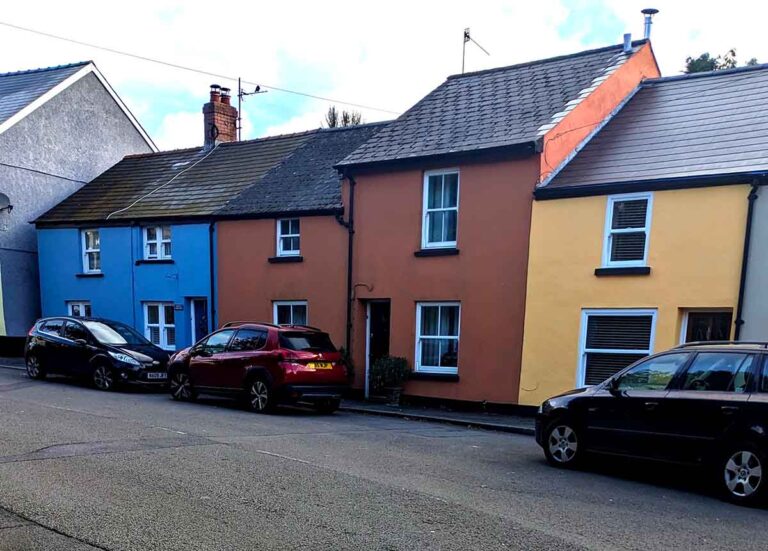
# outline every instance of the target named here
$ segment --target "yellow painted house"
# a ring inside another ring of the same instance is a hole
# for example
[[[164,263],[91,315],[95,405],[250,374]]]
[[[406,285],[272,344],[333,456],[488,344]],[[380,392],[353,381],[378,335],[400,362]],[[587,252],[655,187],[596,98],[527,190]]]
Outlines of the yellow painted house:
[[[768,68],[758,67],[645,81],[617,112],[583,144],[580,150],[537,188],[532,211],[520,396],[520,404],[537,405],[551,396],[573,388],[597,384],[643,356],[689,341],[732,339],[739,330],[742,307],[739,299],[744,269],[745,239],[750,203],[768,168]]]

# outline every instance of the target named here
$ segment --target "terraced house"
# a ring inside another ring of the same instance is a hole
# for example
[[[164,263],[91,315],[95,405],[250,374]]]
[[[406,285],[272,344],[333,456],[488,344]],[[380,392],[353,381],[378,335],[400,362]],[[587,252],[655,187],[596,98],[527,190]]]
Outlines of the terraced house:
[[[743,336],[766,339],[764,318],[766,269],[762,228],[753,237],[751,248],[746,241],[752,217],[757,227],[764,227],[765,213],[752,208],[768,170],[765,152],[768,144],[768,66],[648,80],[642,83],[615,115],[536,189],[532,215],[520,403],[532,405],[572,387],[596,384],[645,355],[689,341],[723,340]],[[755,259],[747,265],[750,251]]]

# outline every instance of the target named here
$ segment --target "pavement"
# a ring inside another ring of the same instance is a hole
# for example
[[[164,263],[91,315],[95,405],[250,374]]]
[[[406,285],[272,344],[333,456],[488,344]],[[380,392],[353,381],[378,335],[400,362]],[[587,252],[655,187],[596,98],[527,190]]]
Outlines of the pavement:
[[[451,550],[482,549],[766,549],[758,530],[768,518],[766,510],[740,508],[718,500],[707,492],[699,473],[685,469],[651,468],[615,461],[591,465],[587,470],[566,471],[550,468],[530,436],[348,412],[326,416],[298,408],[281,408],[272,415],[251,414],[228,400],[202,398],[196,403],[173,403],[165,393],[127,390],[107,394],[66,379],[31,381],[22,370],[0,369],[0,550],[311,549]]]

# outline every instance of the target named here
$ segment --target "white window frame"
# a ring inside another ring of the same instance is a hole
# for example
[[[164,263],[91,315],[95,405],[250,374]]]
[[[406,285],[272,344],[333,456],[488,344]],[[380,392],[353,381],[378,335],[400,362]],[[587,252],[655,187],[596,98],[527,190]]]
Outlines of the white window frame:
[[[150,328],[155,327],[159,328],[160,342],[156,345],[165,350],[176,350],[176,344],[168,344],[167,337],[167,329],[172,327],[177,338],[176,327],[176,314],[174,313],[174,324],[167,324],[165,318],[165,306],[175,307],[174,303],[170,302],[146,302],[144,305],[144,334],[146,338],[152,342]],[[149,324],[148,308],[158,306],[158,324]]]
[[[459,214],[461,179],[459,167],[444,169],[425,171],[423,179],[422,220],[422,249],[437,248],[453,248],[457,247]],[[457,199],[455,208],[444,208],[428,209],[429,176],[438,175],[446,175],[449,174],[457,174]],[[428,213],[437,211],[456,211],[456,240],[452,241],[429,242]]]
[[[309,325],[309,316],[308,301],[304,300],[295,300],[293,301],[273,301],[273,323],[277,325],[278,323],[278,306],[291,306],[291,326],[293,323],[293,306],[304,306],[306,314],[306,321],[303,325]]]
[[[158,225],[156,226],[146,226],[142,228],[143,241],[144,247],[144,260],[167,260],[172,259],[172,229],[170,225]],[[152,243],[156,244],[157,255],[150,255],[149,250],[149,245]],[[150,240],[148,236],[148,229],[154,229],[155,231],[156,239]],[[167,255],[164,252],[163,244],[167,244],[171,245],[171,254]],[[163,239],[163,228],[168,228],[170,236],[168,239]]]
[[[608,196],[607,201],[603,244],[602,267],[644,267],[648,265],[648,256],[653,205],[653,193],[647,192],[642,193],[632,193]],[[647,203],[645,226],[642,228],[618,229],[612,229],[612,224],[614,205],[617,202],[635,200],[646,199]],[[611,261],[611,253],[612,235],[620,233],[637,233],[640,231],[645,231],[645,239],[643,260],[619,261]]]
[[[457,301],[449,301],[437,302],[423,301],[416,303],[415,354],[414,371],[422,373],[451,374],[458,374],[458,358],[456,367],[428,366],[423,366],[421,360],[421,338],[436,339],[434,338],[455,340],[460,346],[461,322],[461,302]],[[421,328],[422,308],[425,307],[445,306],[458,307],[458,324],[456,336],[421,336]]]
[[[81,238],[82,261],[83,273],[102,273],[101,266],[100,230],[95,228],[89,228],[80,230]],[[87,248],[87,243],[86,234],[90,232],[94,232],[99,235],[99,248]],[[89,268],[89,254],[98,253],[100,258],[99,269],[93,270]]]
[[[82,312],[84,311],[86,306],[91,309],[91,316],[92,314],[92,305],[90,301],[77,300],[73,301],[66,301],[68,315],[72,317],[76,317],[73,311],[75,306],[79,306]],[[91,317],[89,316],[80,316],[83,317]]]
[[[679,339],[679,344],[685,344],[689,320],[689,314],[694,313],[715,314],[719,313],[723,314],[727,313],[732,315],[732,326],[733,324],[733,309],[727,308],[686,308],[682,310],[683,315]],[[731,327],[731,332],[733,332],[733,327]]]
[[[276,253],[278,257],[289,256],[301,256],[301,220],[298,216],[293,218],[287,218],[277,219],[276,224]],[[299,234],[294,234],[290,233],[286,234],[281,234],[281,223],[285,221],[289,222],[290,227],[290,222],[295,220],[299,222]],[[299,238],[299,250],[283,250],[283,238],[295,237]]]
[[[586,361],[587,353],[641,354],[648,355],[652,354],[655,348],[655,342],[657,318],[658,309],[653,308],[645,309],[583,309],[581,316],[581,324],[579,342],[579,351],[576,381],[576,386],[579,388],[590,386],[585,384],[586,370]],[[586,344],[589,316],[652,316],[650,340],[648,349],[590,349],[586,348]]]

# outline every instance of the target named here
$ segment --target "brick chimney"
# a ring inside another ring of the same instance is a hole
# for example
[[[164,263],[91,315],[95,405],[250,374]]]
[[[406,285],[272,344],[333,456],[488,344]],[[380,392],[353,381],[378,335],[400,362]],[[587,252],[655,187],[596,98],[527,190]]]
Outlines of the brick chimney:
[[[237,120],[238,112],[236,108],[231,105],[230,89],[221,87],[216,84],[212,84],[210,90],[210,101],[204,105],[202,110],[204,115],[204,144],[205,148],[212,148],[216,143],[237,141]]]

